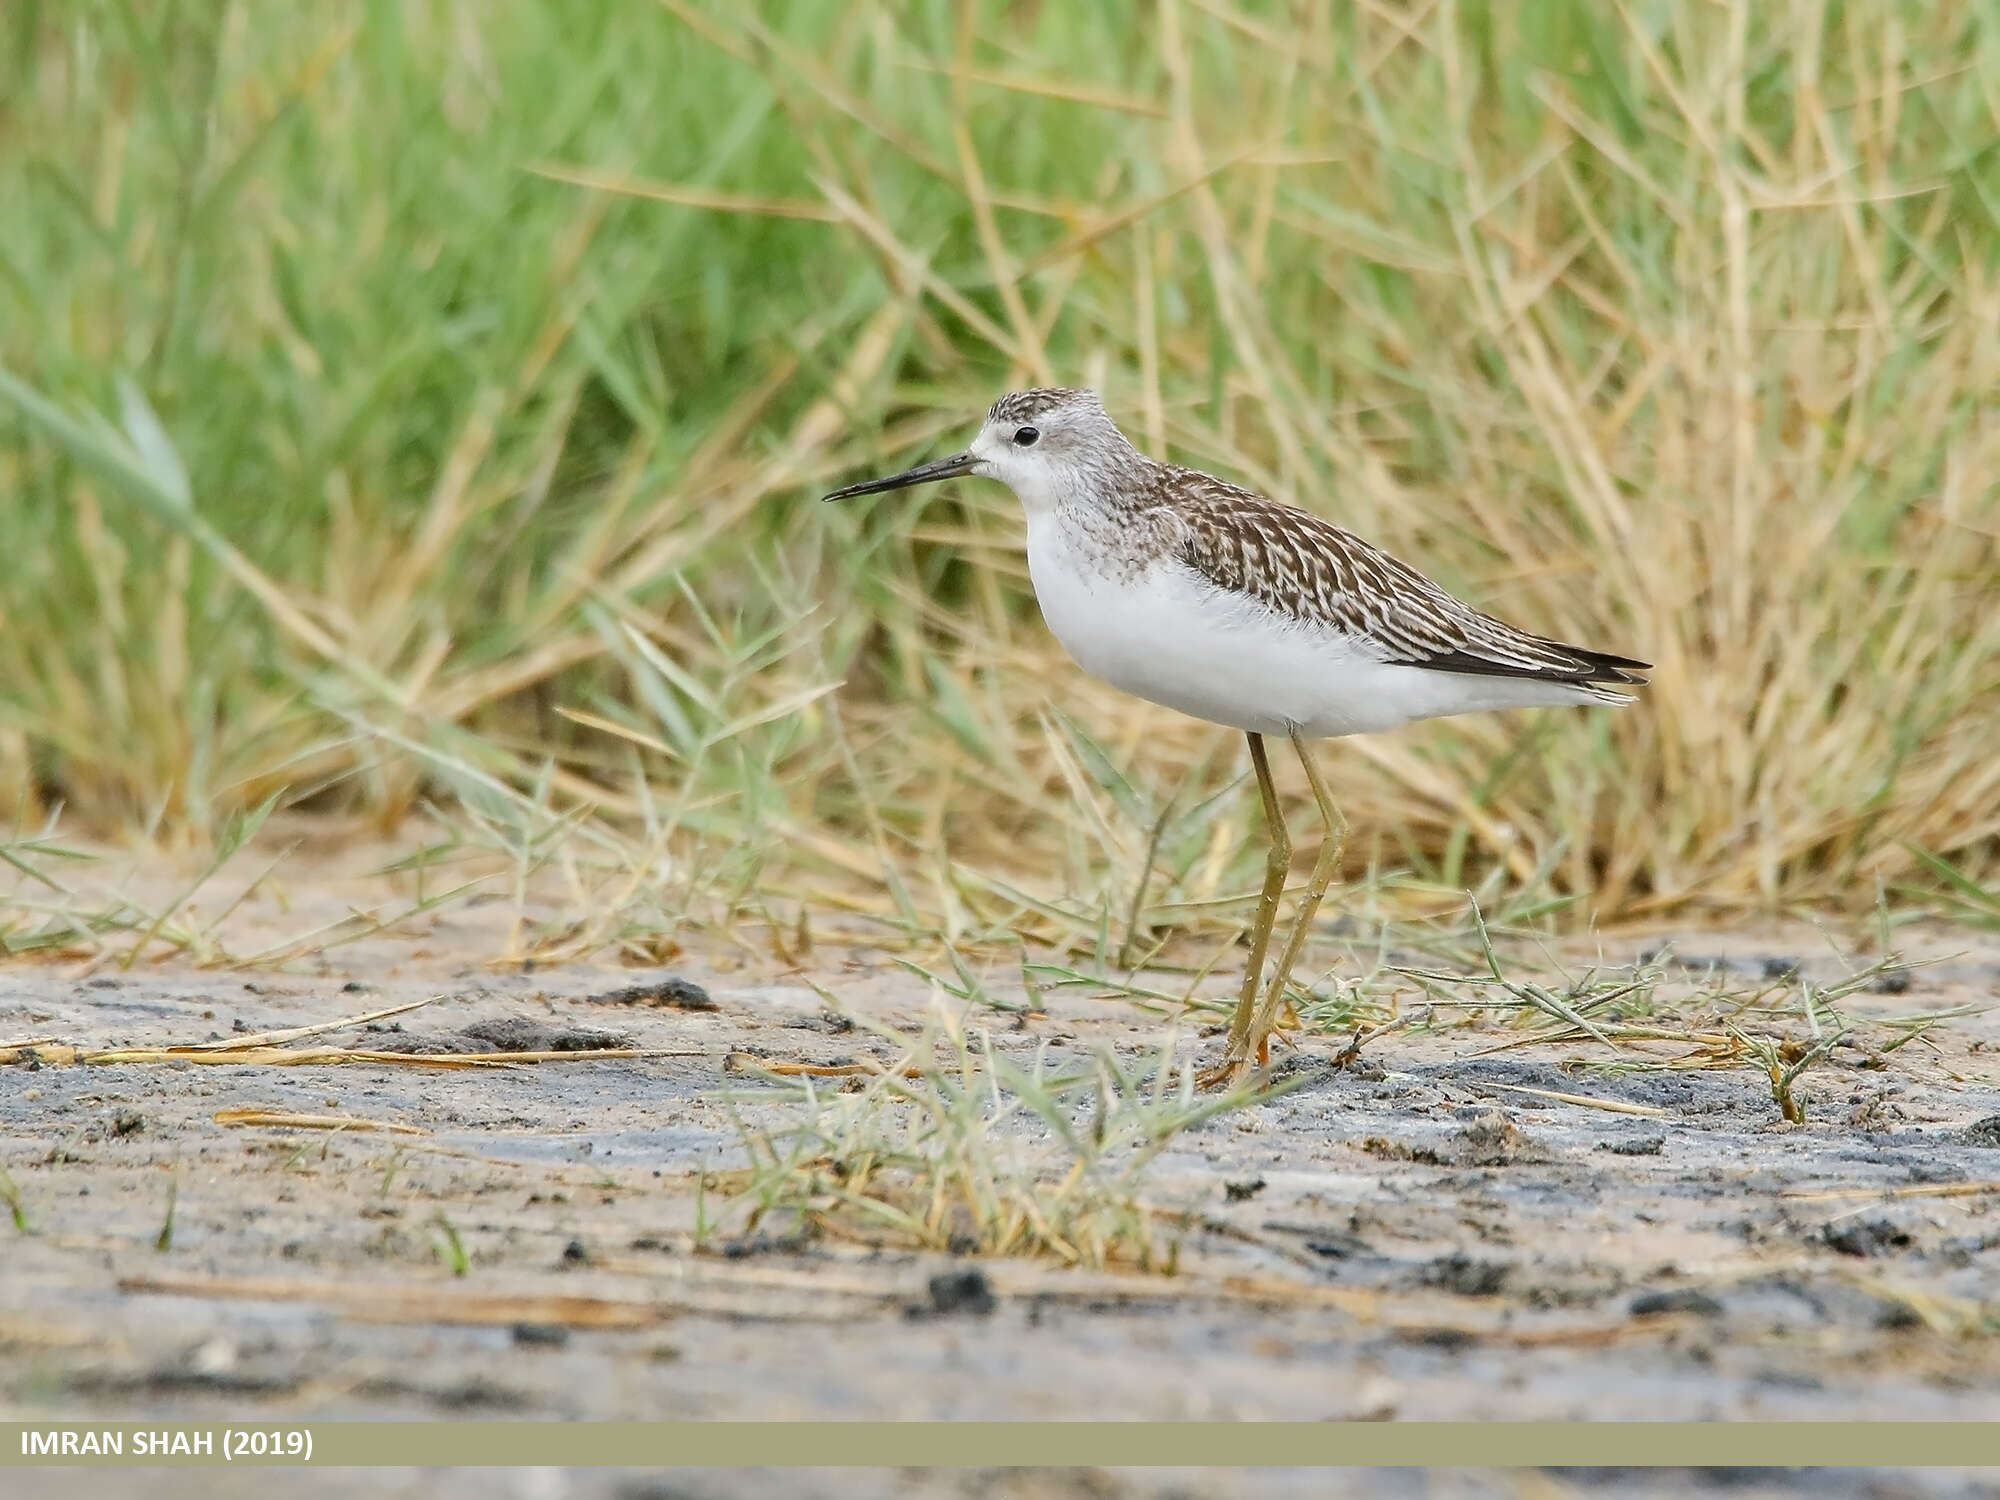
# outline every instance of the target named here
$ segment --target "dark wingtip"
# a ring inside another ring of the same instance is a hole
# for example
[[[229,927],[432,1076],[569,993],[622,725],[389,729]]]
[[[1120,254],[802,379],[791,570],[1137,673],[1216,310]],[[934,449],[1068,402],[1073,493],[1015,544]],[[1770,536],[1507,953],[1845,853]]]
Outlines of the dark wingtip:
[[[1623,656],[1575,647],[1564,647],[1568,652],[1583,661],[1595,675],[1584,680],[1639,686],[1648,685],[1649,679],[1644,675],[1652,670],[1651,663]]]
[[[1540,645],[1576,664],[1566,667],[1559,662],[1537,665],[1499,660],[1456,649],[1437,653],[1410,663],[1434,670],[1467,675],[1508,677],[1563,683],[1581,687],[1606,686],[1647,686],[1649,680],[1641,674],[1651,669],[1651,664],[1629,658],[1536,638]]]

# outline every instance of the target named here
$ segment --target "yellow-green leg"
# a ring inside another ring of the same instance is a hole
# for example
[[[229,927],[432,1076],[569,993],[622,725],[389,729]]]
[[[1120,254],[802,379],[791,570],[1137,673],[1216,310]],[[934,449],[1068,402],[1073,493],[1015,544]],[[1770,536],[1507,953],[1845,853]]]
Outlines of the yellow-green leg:
[[[1256,1011],[1262,973],[1276,914],[1290,866],[1292,848],[1282,817],[1262,735],[1248,732],[1246,736],[1258,782],[1270,840],[1265,876],[1252,933],[1247,965],[1223,1063],[1202,1077],[1204,1085],[1221,1082],[1233,1072],[1238,1061],[1247,1054],[1246,1046]]]
[[[1269,1040],[1281,1008],[1289,980],[1309,934],[1310,928],[1344,852],[1347,825],[1325,784],[1301,734],[1295,727],[1289,733],[1326,827],[1293,929],[1262,1001],[1241,1041],[1232,1027],[1231,1044],[1225,1062],[1239,1079],[1248,1072],[1252,1055],[1260,1065],[1268,1063]]]

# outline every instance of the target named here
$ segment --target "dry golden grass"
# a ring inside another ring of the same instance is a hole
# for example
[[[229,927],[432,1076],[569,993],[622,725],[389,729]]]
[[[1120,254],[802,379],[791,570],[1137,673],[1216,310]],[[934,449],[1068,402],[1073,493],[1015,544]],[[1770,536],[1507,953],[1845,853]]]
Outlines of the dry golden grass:
[[[664,4],[565,23],[530,11],[469,47],[445,5],[412,6],[391,49],[342,10],[245,16],[212,32],[94,6],[31,24],[9,67],[13,154],[40,167],[0,195],[0,263],[25,314],[0,335],[0,483],[22,498],[19,550],[0,570],[0,794],[28,829],[56,801],[92,825],[205,837],[273,798],[396,823],[429,801],[474,845],[569,883],[578,918],[537,943],[545,956],[653,942],[680,921],[850,910],[957,942],[1107,944],[1238,924],[1254,822],[1233,736],[1092,686],[1059,654],[1030,607],[1012,499],[981,484],[852,512],[810,503],[833,478],[956,440],[1003,386],[1092,381],[1142,443],[1336,517],[1527,627],[1657,662],[1637,709],[1434,724],[1327,752],[1355,830],[1349,871],[1407,869],[1405,911],[1486,878],[1601,918],[1873,904],[1884,887],[1977,912],[2000,860],[1999,716],[2000,226],[1992,187],[1992,22],[1975,6],[1549,8],[1518,24],[1477,7],[1303,5],[1284,26],[1202,0],[1138,14]],[[207,87],[213,128],[196,140],[164,103]]]

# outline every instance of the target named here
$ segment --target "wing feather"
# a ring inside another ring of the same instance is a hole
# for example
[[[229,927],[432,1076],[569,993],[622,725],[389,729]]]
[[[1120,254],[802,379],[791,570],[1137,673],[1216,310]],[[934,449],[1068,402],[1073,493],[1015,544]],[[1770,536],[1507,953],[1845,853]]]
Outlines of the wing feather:
[[[1176,468],[1169,477],[1180,527],[1177,556],[1216,587],[1252,597],[1276,613],[1336,630],[1387,663],[1461,674],[1526,678],[1586,686],[1644,683],[1649,663],[1568,645],[1522,631],[1467,605],[1404,563],[1345,529],[1303,510],[1282,505],[1197,471]]]

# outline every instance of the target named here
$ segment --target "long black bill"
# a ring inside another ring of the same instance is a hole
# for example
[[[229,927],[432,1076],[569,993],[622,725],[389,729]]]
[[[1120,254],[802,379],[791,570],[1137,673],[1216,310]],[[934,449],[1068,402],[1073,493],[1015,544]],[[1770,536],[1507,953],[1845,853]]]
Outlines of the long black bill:
[[[974,470],[975,458],[969,451],[961,453],[887,477],[860,482],[824,495],[823,501],[834,501],[866,494],[888,491],[968,475]]]

